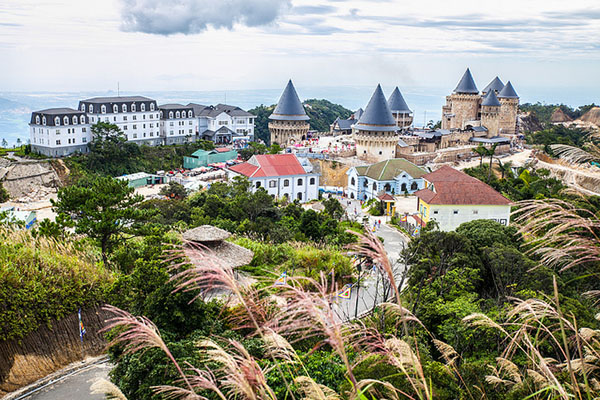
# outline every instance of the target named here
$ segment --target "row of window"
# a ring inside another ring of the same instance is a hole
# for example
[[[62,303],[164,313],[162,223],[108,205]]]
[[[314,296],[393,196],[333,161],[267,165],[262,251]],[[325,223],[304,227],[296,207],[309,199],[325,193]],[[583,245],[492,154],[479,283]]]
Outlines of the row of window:
[[[273,188],[277,187],[277,180],[270,180],[269,183],[269,188]],[[290,185],[290,179],[286,179],[282,182],[284,187],[289,187]],[[298,177],[297,182],[297,186],[302,186],[303,184],[303,179]],[[314,177],[310,178],[309,183],[310,185],[314,185],[316,181]],[[260,181],[258,181],[254,184],[256,188],[260,188],[262,185]]]
[[[83,115],[78,118],[77,116],[73,116],[70,120],[68,116],[64,116],[63,121],[63,125],[69,125],[71,120],[73,125],[80,124],[85,124],[85,115],[84,117]],[[40,115],[37,115],[35,121],[36,121],[36,125],[40,125],[41,121],[42,125],[46,125],[47,123],[46,117],[44,116],[40,119]],[[60,126],[61,125],[61,121],[60,117],[55,117],[54,121],[56,126]]]
[[[76,133],[76,128],[68,128],[67,130],[67,134],[72,134]],[[38,133],[42,134],[44,133],[44,129],[42,128],[38,128]],[[83,133],[87,132],[87,128],[86,127],[82,127],[81,130]],[[60,129],[56,129],[55,133],[57,134],[55,135],[60,135],[61,131]],[[32,128],[32,133],[36,133],[36,128]],[[46,129],[46,132],[49,136],[49,129]]]
[[[76,139],[74,138],[71,138],[67,139],[67,144],[76,144]],[[85,137],[82,138],[82,143],[87,143],[87,138]],[[59,139],[56,140],[56,145],[61,145],[61,140]],[[41,144],[43,144],[43,138],[41,141]]]
[[[123,116],[123,121],[128,121],[128,117],[127,116]],[[95,121],[95,117],[91,117],[90,120],[93,124]],[[109,122],[109,117],[104,117],[104,120],[105,122]],[[133,120],[137,120],[137,116],[133,114],[132,119]],[[113,122],[118,122],[117,119],[116,115],[114,118],[113,116]],[[144,113],[142,116],[142,119],[146,120],[146,116]],[[98,117],[98,122],[102,122],[102,118],[100,117]],[[149,117],[149,119],[152,119],[153,117],[152,113]],[[158,118],[158,113],[156,116],[157,120]]]
[[[178,126],[183,126],[185,125],[185,121],[178,121]],[[174,126],[174,122],[171,121],[169,124],[169,126]],[[189,121],[189,124],[187,125],[193,125],[193,121]]]
[[[407,187],[406,183],[402,183],[401,187],[400,192],[403,193],[407,191]],[[411,190],[414,191],[418,189],[418,184],[415,182],[413,182],[410,187]],[[387,192],[391,191],[391,186],[388,182],[384,186],[384,190]],[[352,177],[351,180],[351,186],[355,186],[356,182],[354,177]],[[373,182],[372,186],[372,190],[377,190],[377,183]],[[368,182],[366,179],[363,184],[363,185],[366,189],[368,186]]]
[[[183,129],[181,129],[177,131],[178,133],[178,135],[183,135],[185,134],[185,130]],[[174,135],[174,131],[172,130],[170,130],[169,133],[169,135]],[[191,134],[193,133],[193,130],[191,129],[190,128],[188,133]]]
[[[100,113],[104,114],[108,111],[106,105],[100,105]],[[135,103],[131,103],[130,112],[137,112],[137,108]],[[122,104],[121,109],[123,113],[128,112],[127,104]],[[140,112],[146,112],[146,106],[143,102],[140,106]],[[88,113],[94,113],[94,107],[91,103],[88,107]],[[119,113],[119,107],[115,104],[113,107],[113,113]],[[154,103],[150,103],[150,111],[154,111],[155,109]],[[86,108],[84,103],[81,106],[81,112],[85,112]]]
[[[170,110],[168,118],[170,119],[177,118],[186,118],[186,113],[184,110],[183,112],[177,111],[174,114],[172,110],[171,112]],[[190,109],[187,113],[187,118],[194,118],[193,113]],[[163,112],[161,109],[160,113],[161,119],[163,116]]]

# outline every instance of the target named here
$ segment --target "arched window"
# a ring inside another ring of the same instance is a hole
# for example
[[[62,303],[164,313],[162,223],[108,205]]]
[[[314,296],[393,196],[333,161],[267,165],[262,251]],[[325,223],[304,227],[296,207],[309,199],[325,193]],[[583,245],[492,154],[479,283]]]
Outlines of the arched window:
[[[80,122],[81,124],[85,124],[85,116],[82,115],[80,118]]]
[[[136,112],[136,107],[135,103],[132,103],[131,108],[131,112]]]
[[[124,104],[122,106],[122,112],[125,113],[127,112],[127,106],[128,105]]]
[[[363,183],[363,185],[366,189],[368,187],[368,183],[366,179]]]
[[[180,118],[181,116],[180,111],[177,111],[176,114],[176,118]]]
[[[289,187],[290,183],[289,179],[285,179],[284,182],[284,187]]]
[[[141,112],[145,112],[145,105],[146,104],[142,103],[140,109],[141,107]]]
[[[302,200],[302,193],[300,192],[298,193],[297,194],[297,198],[298,200]]]
[[[42,119],[43,126],[44,124],[45,126],[47,122],[46,119],[45,115]]]
[[[85,104],[81,104],[81,107],[80,108],[82,112],[85,112]]]
[[[106,107],[107,106],[103,105],[101,107],[101,113],[104,114],[106,113]]]
[[[63,119],[64,126],[65,125],[69,125],[69,119],[66,115]]]
[[[55,124],[56,126],[60,126],[60,119],[59,117],[55,117]]]
[[[173,119],[173,115],[174,115],[172,111],[170,111],[169,114],[169,119]]]
[[[71,122],[75,125],[77,124],[77,120],[78,121],[76,116],[73,116],[72,121],[74,122]]]
[[[391,185],[388,183],[387,182],[384,186],[384,190],[387,192],[389,192],[391,189]]]
[[[355,179],[353,176],[351,179],[351,184],[353,187],[356,183]]]
[[[298,178],[297,184],[298,186],[302,186],[303,184],[303,180],[300,178]]]
[[[402,183],[401,188],[401,192],[404,193],[407,191],[407,187],[406,183]]]
[[[310,178],[310,185],[314,185],[315,183],[315,178]]]
[[[150,111],[154,111],[155,109],[154,103],[151,103],[150,106]]]
[[[411,190],[415,191],[416,190],[418,189],[418,185],[417,182],[413,182],[411,185]]]
[[[193,116],[193,114],[191,110],[189,111],[188,112],[188,118],[192,118]]]
[[[113,113],[115,113],[115,114],[119,112],[118,109],[118,105],[114,104],[116,105],[113,105]]]
[[[163,116],[163,112],[161,109],[160,113],[160,117],[162,120]]]
[[[37,115],[35,120],[37,125],[41,124],[40,123],[40,119],[39,115]]]
[[[90,104],[88,108],[89,112],[89,113],[93,113],[93,105]]]
[[[377,184],[374,182],[373,181],[372,188],[374,190],[378,189],[377,188]]]
[[[261,186],[261,182],[257,181],[255,185],[256,188],[260,188]]]
[[[351,193],[350,197],[352,198],[350,199],[354,199],[355,198],[354,193]]]

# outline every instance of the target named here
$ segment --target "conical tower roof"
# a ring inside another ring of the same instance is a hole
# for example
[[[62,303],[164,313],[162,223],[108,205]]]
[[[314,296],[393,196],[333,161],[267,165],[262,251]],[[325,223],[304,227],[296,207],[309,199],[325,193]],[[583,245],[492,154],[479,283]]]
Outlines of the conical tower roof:
[[[472,76],[469,68],[468,67],[458,84],[453,93],[470,94],[478,94],[479,92]]]
[[[501,106],[501,104],[498,99],[494,90],[490,90],[485,96],[483,100],[481,105],[484,106]]]
[[[392,112],[401,113],[412,113],[408,106],[403,97],[398,87],[396,87],[388,99],[388,103],[389,107]]]
[[[309,119],[295,89],[291,79],[290,79],[280,98],[276,107],[272,114],[269,117],[269,119],[276,120],[297,121],[304,120],[309,120]]]
[[[500,98],[519,98],[510,81],[508,81],[506,85],[504,87],[500,92],[498,96]]]
[[[499,92],[503,89],[504,85],[504,83],[500,80],[498,76],[496,76],[482,91],[482,93],[487,93],[491,90],[493,90],[497,92]]]
[[[379,84],[366,107],[364,112],[355,126],[358,130],[375,131],[397,131],[396,122],[392,114],[387,101]]]

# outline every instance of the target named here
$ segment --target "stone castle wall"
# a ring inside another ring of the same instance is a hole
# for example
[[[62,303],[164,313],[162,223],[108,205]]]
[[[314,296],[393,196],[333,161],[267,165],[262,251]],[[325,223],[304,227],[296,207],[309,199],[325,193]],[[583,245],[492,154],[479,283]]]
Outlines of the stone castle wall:
[[[396,156],[396,148],[398,141],[398,136],[396,132],[376,132],[359,130],[354,134],[354,138],[356,145],[356,153],[359,159],[372,162],[377,162],[397,157]]]
[[[495,106],[482,106],[481,123],[484,126],[488,129],[487,137],[493,137],[498,135],[500,124],[500,120],[499,107]]]
[[[449,119],[444,117],[442,119],[442,129],[463,129],[464,122],[466,121],[479,119],[479,113],[481,98],[478,94],[459,94],[455,93],[446,97],[447,104],[443,108],[443,113],[449,113],[455,115]]]
[[[512,135],[516,134],[516,125],[518,109],[519,99],[500,98],[499,100],[501,104],[500,110],[499,133],[502,135]]]
[[[310,126],[308,121],[287,121],[273,120],[268,122],[268,126],[271,136],[271,144],[276,143],[283,147],[285,147],[292,143],[296,143],[306,139]]]

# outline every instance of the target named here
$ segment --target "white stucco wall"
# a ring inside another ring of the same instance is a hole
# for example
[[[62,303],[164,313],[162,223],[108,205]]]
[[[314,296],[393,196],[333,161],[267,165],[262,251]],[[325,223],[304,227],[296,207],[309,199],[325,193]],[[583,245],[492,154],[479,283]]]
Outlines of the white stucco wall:
[[[510,220],[510,215],[511,207],[508,205],[462,205],[458,206],[454,205],[430,205],[430,211],[429,219],[437,221],[441,230],[446,231],[454,230],[463,223],[479,219],[495,220],[504,225],[508,225]]]

